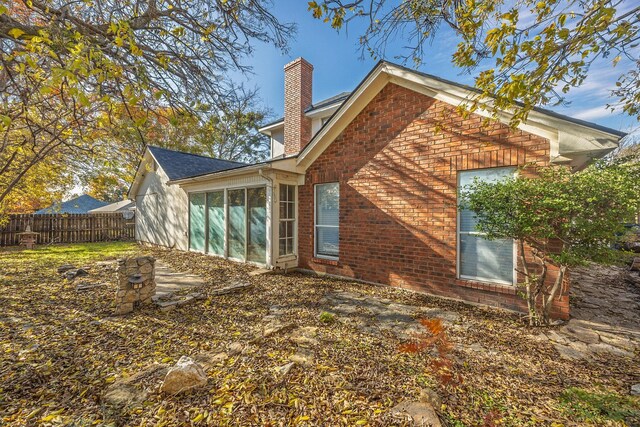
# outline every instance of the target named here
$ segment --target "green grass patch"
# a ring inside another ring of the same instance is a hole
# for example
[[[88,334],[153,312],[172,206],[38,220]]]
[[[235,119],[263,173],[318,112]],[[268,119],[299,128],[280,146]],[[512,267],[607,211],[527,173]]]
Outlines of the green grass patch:
[[[610,421],[640,421],[640,399],[629,396],[625,396],[605,391],[595,392],[579,388],[569,388],[564,391],[560,397],[560,402],[562,411],[573,419],[579,421],[596,423],[602,423]]]
[[[5,263],[18,262],[16,263],[32,262],[38,265],[52,265],[57,264],[61,265],[66,263],[77,264],[121,257],[140,249],[135,243],[131,242],[113,241],[115,242],[84,243],[42,246],[39,246],[32,250],[17,250],[14,248],[0,251],[0,262]]]

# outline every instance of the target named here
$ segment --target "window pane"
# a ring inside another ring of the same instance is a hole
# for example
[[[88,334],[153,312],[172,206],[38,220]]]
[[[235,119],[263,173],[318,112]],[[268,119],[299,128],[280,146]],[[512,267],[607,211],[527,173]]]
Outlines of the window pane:
[[[513,281],[513,240],[507,239],[490,241],[481,236],[460,234],[460,274],[463,276],[493,281],[497,280],[510,283]]]
[[[287,203],[285,202],[280,202],[280,219],[288,219],[287,214]]]
[[[190,194],[189,197],[190,206],[189,213],[189,246],[191,250],[200,251],[204,251],[205,241],[205,193],[198,193],[196,194]]]
[[[490,241],[486,239],[481,235],[470,235],[469,232],[477,232],[476,228],[477,220],[473,210],[459,210],[459,219],[460,246],[459,250],[460,258],[460,276],[490,281],[513,282],[514,261],[513,250],[513,240],[509,239]],[[495,182],[514,175],[515,168],[507,167],[465,171],[459,172],[459,193],[465,191],[467,187],[477,180],[485,182]]]
[[[208,253],[219,255],[224,255],[225,222],[224,221],[224,192],[222,191],[207,193],[207,204],[208,226]]]
[[[339,255],[339,229],[336,227],[326,227],[318,226],[316,229],[316,238],[317,242],[316,251],[318,255],[337,256]]]
[[[279,241],[279,254],[282,255],[286,254],[286,243],[287,239],[285,238],[280,238]]]
[[[331,183],[329,184],[325,184],[317,185],[316,192],[316,221],[317,225],[332,225],[337,226],[339,222],[339,187],[338,183]]]
[[[295,204],[290,202],[291,203],[287,203],[287,218],[289,219],[293,219],[295,216]]]
[[[266,262],[266,187],[260,188],[252,188],[247,190],[248,204],[248,213],[249,217],[248,226],[249,227],[247,235],[248,239],[248,251],[247,256],[249,261],[264,263]]]
[[[228,197],[229,225],[229,239],[228,243],[229,257],[244,260],[245,258],[245,237],[246,229],[245,206],[245,191],[243,188],[238,190],[228,190]]]

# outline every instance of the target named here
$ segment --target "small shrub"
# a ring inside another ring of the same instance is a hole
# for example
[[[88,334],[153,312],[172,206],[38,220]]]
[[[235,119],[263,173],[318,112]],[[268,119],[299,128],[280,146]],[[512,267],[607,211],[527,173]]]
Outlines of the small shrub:
[[[319,318],[320,322],[324,323],[325,324],[330,324],[335,322],[335,316],[331,313],[324,311],[320,314]]]

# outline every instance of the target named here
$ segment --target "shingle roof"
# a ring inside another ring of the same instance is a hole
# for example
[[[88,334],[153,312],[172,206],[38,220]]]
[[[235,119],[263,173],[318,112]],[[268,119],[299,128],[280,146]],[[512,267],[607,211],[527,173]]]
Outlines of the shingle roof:
[[[56,203],[46,208],[41,209],[35,212],[35,214],[56,214],[60,213],[75,214],[79,214],[86,213],[90,210],[106,206],[108,203],[96,199],[88,195],[82,195],[78,197],[62,203]]]
[[[224,160],[163,148],[155,146],[148,146],[148,148],[154,158],[159,164],[167,175],[170,180],[176,180],[218,171],[237,168],[247,165],[244,163]]]
[[[340,104],[346,100],[352,92],[343,92],[329,98],[316,102],[318,103],[313,104],[306,109],[304,113],[311,113],[319,109],[333,105]],[[277,119],[262,126],[262,128],[271,126],[280,123],[284,121],[284,116]]]

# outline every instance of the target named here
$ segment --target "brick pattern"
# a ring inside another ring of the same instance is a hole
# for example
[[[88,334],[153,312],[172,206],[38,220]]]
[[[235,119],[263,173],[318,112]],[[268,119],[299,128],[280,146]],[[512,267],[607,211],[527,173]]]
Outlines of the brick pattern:
[[[284,150],[286,155],[297,154],[311,139],[312,126],[311,120],[305,116],[304,112],[312,103],[312,82],[313,66],[301,57],[284,66],[285,80],[284,137]]]
[[[521,311],[526,310],[526,305],[513,286],[458,280],[456,267],[457,243],[457,171],[472,169],[523,165],[527,163],[547,164],[549,160],[549,143],[546,139],[493,122],[488,123],[476,114],[465,118],[452,106],[394,84],[388,84],[309,168],[306,173],[305,184],[299,188],[299,245],[300,267],[320,272],[391,285],[428,293]],[[326,263],[314,258],[313,208],[314,183],[340,182],[340,253],[338,262]],[[569,313],[567,287],[554,305],[554,317],[567,318]]]

